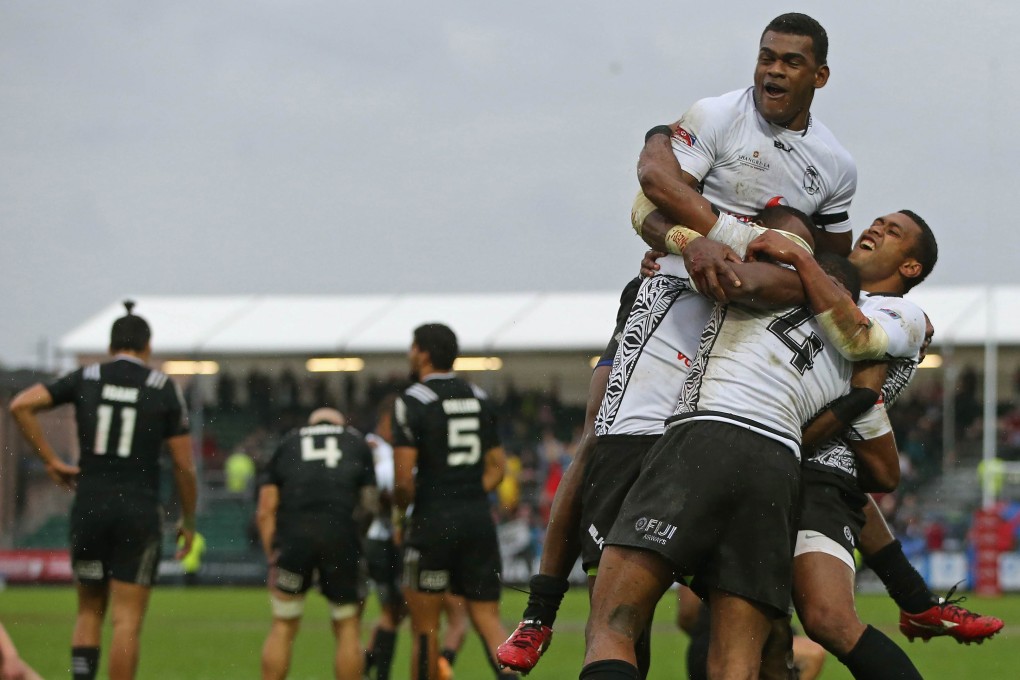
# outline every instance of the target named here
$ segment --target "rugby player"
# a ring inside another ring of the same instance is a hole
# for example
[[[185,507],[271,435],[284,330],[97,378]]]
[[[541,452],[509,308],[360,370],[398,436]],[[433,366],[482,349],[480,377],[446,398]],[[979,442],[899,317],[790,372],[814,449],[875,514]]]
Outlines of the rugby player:
[[[815,91],[825,85],[829,76],[827,61],[828,38],[823,28],[809,16],[793,13],[777,17],[762,31],[752,87],[695,103],[674,129],[663,127],[674,140],[674,152],[685,170],[684,179],[692,186],[700,184],[712,205],[704,205],[710,227],[715,219],[712,206],[750,219],[768,206],[789,204],[813,216],[814,222],[825,227],[813,233],[821,248],[846,253],[850,246],[848,209],[856,187],[856,167],[852,159],[827,128],[809,114]],[[552,621],[567,586],[566,576],[574,561],[573,542],[564,540],[563,526],[576,527],[579,514],[578,475],[561,481],[549,526],[560,528],[547,534],[539,574],[532,578],[528,609],[514,634],[500,648],[500,662],[525,672],[534,666],[551,639]],[[678,293],[663,282],[655,284],[657,291],[646,298],[650,307],[637,311],[645,320],[631,341],[653,342],[659,328],[674,327],[687,321],[672,323],[670,308]],[[650,406],[658,395],[649,394],[647,398],[632,395],[631,401],[647,409],[637,430],[624,419],[614,433],[603,429],[602,434],[636,434],[653,436],[662,433],[662,419],[671,413],[675,398],[657,406]],[[671,346],[665,340],[660,353],[661,367],[685,373],[694,347]],[[704,269],[696,260],[689,276],[702,289],[723,293],[715,283],[715,268]],[[691,227],[691,220],[680,220],[674,212],[657,241],[649,239],[655,230],[649,229],[647,240],[654,247],[665,250],[663,238],[677,222]],[[643,189],[658,203],[653,167],[642,178]],[[679,257],[672,257],[678,281],[689,277]],[[648,385],[647,381],[630,388],[618,381],[616,391],[636,393]],[[711,242],[703,239],[693,250],[711,249]],[[675,396],[684,377],[680,374],[672,388]],[[701,328],[692,323],[688,333],[700,333]],[[634,222],[640,233],[644,216]],[[632,361],[641,348],[631,347]]]
[[[279,680],[287,676],[293,645],[303,612],[305,595],[317,575],[320,592],[330,602],[333,633],[335,638],[334,670],[337,680],[362,680],[364,657],[360,639],[360,618],[364,595],[359,567],[361,552],[360,536],[378,507],[372,452],[359,431],[346,426],[344,416],[333,408],[319,408],[310,414],[307,425],[288,434],[279,444],[260,476],[257,518],[260,539],[271,568],[268,583],[273,621],[262,650],[262,678]]]
[[[151,330],[145,319],[132,313],[134,302],[125,301],[126,313],[112,325],[109,347],[112,361],[87,365],[47,385],[37,384],[16,395],[10,408],[20,430],[45,464],[48,475],[59,485],[76,490],[70,521],[71,562],[77,584],[78,612],[72,638],[72,678],[85,680],[95,678],[99,663],[102,626],[107,610],[112,609],[113,632],[108,673],[114,679],[133,678],[138,667],[141,626],[160,560],[162,516],[159,497],[160,451],[166,441],[181,505],[178,559],[189,551],[194,534],[197,485],[188,426],[187,411],[180,389],[163,373],[149,367]],[[62,461],[44,435],[36,413],[64,404],[74,404],[80,454],[77,467]]]
[[[408,359],[417,382],[400,395],[394,405],[394,501],[401,512],[415,504],[404,539],[404,590],[414,632],[411,678],[417,680],[438,678],[438,625],[445,590],[465,597],[471,622],[485,643],[488,659],[497,678],[517,676],[499,671],[495,659],[496,649],[505,634],[499,615],[501,557],[487,496],[503,478],[506,457],[499,443],[494,410],[483,390],[457,377],[451,370],[459,349],[455,333],[445,325],[434,323],[416,327]]]
[[[377,486],[379,490],[379,511],[369,527],[365,543],[365,554],[369,577],[375,588],[380,604],[379,618],[374,628],[366,655],[365,672],[378,680],[389,680],[395,649],[398,626],[406,614],[406,607],[400,585],[401,566],[399,549],[395,541],[392,520],[392,497],[394,477],[392,439],[392,412],[396,394],[382,399],[377,408],[377,422],[374,433],[366,434],[366,440],[372,449]]]

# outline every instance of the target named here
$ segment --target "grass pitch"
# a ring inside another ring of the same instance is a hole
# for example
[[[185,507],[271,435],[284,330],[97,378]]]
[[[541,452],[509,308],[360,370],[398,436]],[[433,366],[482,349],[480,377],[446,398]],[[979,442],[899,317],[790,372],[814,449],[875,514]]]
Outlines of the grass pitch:
[[[186,589],[166,586],[154,590],[143,635],[139,677],[156,679],[185,678],[191,679],[258,678],[260,648],[268,629],[269,609],[266,592],[261,589],[206,588]],[[946,638],[910,644],[896,631],[897,611],[890,599],[879,596],[861,596],[857,603],[863,619],[888,634],[905,649],[927,680],[978,678],[985,680],[1020,677],[1020,596],[991,599],[972,598],[966,603],[982,613],[997,615],[1008,621],[1004,631],[982,646],[962,646]],[[23,656],[45,678],[68,677],[70,636],[76,604],[73,589],[66,587],[10,587],[0,594],[0,616]],[[528,679],[566,680],[577,677],[583,654],[583,633],[587,612],[586,592],[572,589],[558,618],[552,647]],[[310,595],[301,632],[296,643],[290,678],[305,680],[331,678],[331,640],[326,607],[321,597]],[[668,594],[657,610],[653,639],[652,680],[679,680],[686,677],[684,662],[686,639],[675,627],[675,600]],[[492,677],[477,636],[469,633],[455,667],[457,680],[484,680]],[[508,630],[515,626],[526,596],[506,590],[503,606],[504,619]],[[408,636],[405,627],[399,636],[394,678],[409,677]],[[821,676],[827,680],[847,679],[852,676],[831,656]],[[365,618],[366,635],[377,610],[373,602],[368,605]],[[105,678],[105,662],[99,674]]]

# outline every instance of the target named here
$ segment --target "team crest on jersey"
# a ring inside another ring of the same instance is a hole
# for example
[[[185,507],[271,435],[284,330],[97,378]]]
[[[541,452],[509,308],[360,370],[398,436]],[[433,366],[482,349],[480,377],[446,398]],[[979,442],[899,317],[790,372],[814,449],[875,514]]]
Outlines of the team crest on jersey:
[[[803,186],[806,192],[810,195],[814,195],[821,189],[820,182],[820,176],[817,170],[814,166],[809,165],[805,171],[803,179]]]
[[[682,127],[678,127],[671,137],[685,144],[689,147],[692,147],[697,141],[696,136],[688,132]]]

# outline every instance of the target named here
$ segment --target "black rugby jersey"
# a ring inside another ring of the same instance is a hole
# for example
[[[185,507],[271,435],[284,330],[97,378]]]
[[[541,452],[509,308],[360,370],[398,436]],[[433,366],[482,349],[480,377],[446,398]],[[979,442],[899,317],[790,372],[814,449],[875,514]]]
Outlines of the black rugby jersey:
[[[495,412],[484,391],[450,373],[429,375],[424,381],[411,386],[394,403],[394,447],[414,447],[418,450],[415,486],[415,514],[427,509],[459,504],[466,500],[486,501],[486,495],[482,483],[486,452],[499,445]]]
[[[311,514],[328,515],[350,521],[353,512],[360,500],[361,487],[375,486],[376,482],[372,452],[361,433],[352,428],[325,423],[303,427],[289,433],[280,443],[260,476],[260,484],[273,484],[280,488],[278,515]]]
[[[158,498],[159,486],[159,458],[164,440],[189,432],[186,406],[180,390],[166,374],[151,368],[133,357],[118,355],[111,362],[83,367],[45,386],[56,405],[74,404],[80,449],[78,493],[115,489],[119,492],[130,491]]]

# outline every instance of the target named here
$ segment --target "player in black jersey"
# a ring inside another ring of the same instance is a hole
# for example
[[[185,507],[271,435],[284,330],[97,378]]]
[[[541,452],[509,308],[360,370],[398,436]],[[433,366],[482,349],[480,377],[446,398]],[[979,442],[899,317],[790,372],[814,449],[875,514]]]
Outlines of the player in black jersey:
[[[415,504],[404,539],[405,557],[404,587],[415,636],[412,661],[412,680],[435,680],[438,676],[438,628],[443,593],[448,590],[467,599],[470,620],[486,645],[489,661],[497,677],[517,677],[499,672],[495,660],[496,648],[506,635],[499,617],[500,580],[500,553],[487,495],[502,481],[506,459],[498,440],[494,409],[481,389],[457,377],[451,370],[459,349],[454,331],[441,324],[426,324],[415,329],[409,359],[417,382],[405,391],[394,404],[395,503],[401,511]]]
[[[310,414],[309,425],[289,433],[280,443],[261,474],[257,515],[260,537],[271,567],[269,585],[273,622],[262,651],[262,677],[266,679],[286,678],[292,649],[304,606],[304,596],[317,573],[320,591],[332,605],[331,614],[336,645],[334,665],[337,680],[362,680],[364,658],[360,642],[360,611],[365,595],[359,564],[361,556],[360,536],[377,507],[378,498],[372,452],[360,432],[345,426],[344,416],[334,409],[322,407]]]
[[[72,677],[92,679],[97,673],[102,625],[108,606],[112,604],[113,632],[109,666],[110,678],[133,678],[137,668],[141,625],[160,560],[162,515],[159,503],[159,457],[164,440],[168,445],[181,504],[178,558],[189,551],[195,528],[196,480],[184,400],[178,387],[164,374],[145,365],[151,355],[151,332],[146,320],[132,313],[133,302],[124,302],[128,314],[116,320],[111,331],[110,362],[85,366],[47,385],[37,384],[16,395],[10,407],[21,431],[46,465],[47,473],[57,484],[77,490],[71,513],[71,558],[78,591],[78,613],[72,639]],[[61,460],[43,433],[36,413],[64,404],[74,404],[80,451],[77,467]]]

